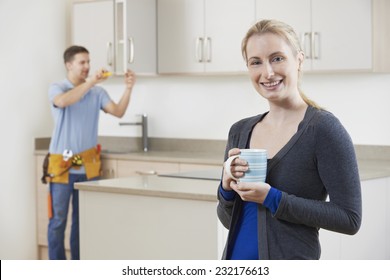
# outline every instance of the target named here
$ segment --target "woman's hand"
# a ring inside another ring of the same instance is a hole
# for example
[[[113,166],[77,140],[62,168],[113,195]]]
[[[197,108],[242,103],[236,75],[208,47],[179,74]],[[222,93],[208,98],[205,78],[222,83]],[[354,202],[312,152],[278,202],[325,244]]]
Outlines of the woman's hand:
[[[243,201],[247,201],[254,202],[262,204],[267,196],[270,189],[271,188],[269,184],[262,182],[239,182],[237,183],[236,181],[232,180],[230,184],[230,188],[234,190],[241,198]]]
[[[224,190],[229,191],[233,190],[240,196],[243,201],[249,201],[259,203],[263,203],[270,189],[271,188],[269,184],[262,182],[238,182],[227,174],[226,169],[230,166],[224,166],[224,171],[222,181],[222,186]],[[231,173],[235,178],[239,178],[243,177],[245,173],[249,168],[248,163],[244,160],[239,158],[235,158],[232,162],[230,167]],[[240,154],[240,149],[234,148],[228,151],[228,157],[234,156]]]
[[[239,178],[243,176],[244,176],[245,171],[249,170],[248,169],[248,163],[244,160],[237,158],[235,158],[232,162],[231,167],[230,165],[231,173],[235,178]],[[226,168],[230,168],[229,167],[224,165],[224,171],[222,181],[222,186],[224,190],[229,191],[233,189],[230,186],[231,182],[235,182],[235,180],[230,177],[226,172]],[[229,157],[240,154],[240,149],[236,148],[234,148],[230,150],[229,149],[228,156]]]

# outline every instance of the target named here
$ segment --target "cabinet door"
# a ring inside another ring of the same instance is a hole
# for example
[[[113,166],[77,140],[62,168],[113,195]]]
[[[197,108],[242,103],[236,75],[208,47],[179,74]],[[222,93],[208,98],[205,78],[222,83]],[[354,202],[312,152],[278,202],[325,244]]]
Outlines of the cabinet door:
[[[255,20],[255,0],[205,0],[205,23],[204,52],[205,68],[206,72],[240,72],[247,71],[245,62],[241,54],[241,45],[242,39]]]
[[[76,45],[81,45],[87,48],[90,54],[91,64],[91,68],[90,73],[93,73],[100,68],[104,67],[111,71],[114,71],[113,65],[114,53],[114,8],[112,0],[105,1],[87,2],[74,3],[73,6],[72,33],[72,43]]]
[[[312,60],[312,70],[366,70],[372,68],[372,52],[371,48],[372,44],[371,25],[372,27],[371,16],[371,0],[312,0],[312,30],[316,35],[314,41],[316,45],[313,47],[315,54],[318,58]]]
[[[101,159],[102,166],[101,171],[102,169],[101,179],[109,179],[117,177],[116,175],[117,173],[117,160],[113,159]]]
[[[129,0],[124,1],[125,7],[124,25],[125,30],[123,34],[127,34],[124,38],[124,61],[125,69],[131,69],[137,72],[137,74],[156,74],[157,54],[157,30],[156,0]]]
[[[307,57],[303,65],[303,69],[307,70],[311,69],[311,63],[309,59],[310,51],[310,42],[311,20],[311,0],[296,0],[292,1],[286,0],[275,0],[271,1],[265,0],[256,0],[256,19],[257,21],[265,19],[274,19],[279,20],[288,24],[294,29],[300,39],[304,52]]]
[[[202,42],[204,34],[204,0],[159,0],[158,5],[158,73],[195,73],[204,72],[204,63],[200,62],[202,54]]]
[[[272,1],[262,0],[256,0],[257,8],[257,19],[274,18],[285,22],[294,28],[301,40],[303,49],[305,53],[304,70],[320,71],[337,70],[366,70],[372,68],[371,6],[371,0],[332,0],[328,1],[316,0],[298,0],[294,1],[284,0],[276,0]]]
[[[136,161],[118,160],[117,165],[118,170],[117,177],[139,176],[140,175],[156,175],[164,173],[174,173],[179,172],[179,163],[152,162],[144,161]]]
[[[220,165],[201,164],[189,164],[181,163],[179,164],[180,170],[180,172],[185,172],[201,170],[208,170],[212,169],[214,170],[221,171],[221,175],[222,173],[222,166]]]

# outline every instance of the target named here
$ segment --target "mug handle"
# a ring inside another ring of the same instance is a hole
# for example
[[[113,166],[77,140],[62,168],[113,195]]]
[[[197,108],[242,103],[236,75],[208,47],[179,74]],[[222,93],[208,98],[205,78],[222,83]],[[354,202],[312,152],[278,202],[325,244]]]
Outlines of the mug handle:
[[[224,166],[224,168],[227,174],[230,178],[235,180],[239,180],[239,179],[233,176],[231,172],[231,165],[233,160],[239,157],[239,155],[235,155],[230,157],[225,161]]]

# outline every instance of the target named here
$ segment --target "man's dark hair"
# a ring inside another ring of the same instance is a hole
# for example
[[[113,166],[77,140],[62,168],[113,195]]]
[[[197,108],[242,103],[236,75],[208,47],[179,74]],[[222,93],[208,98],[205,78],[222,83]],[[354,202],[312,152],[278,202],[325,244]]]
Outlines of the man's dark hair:
[[[85,47],[81,46],[69,46],[65,51],[63,56],[64,60],[64,63],[71,62],[74,58],[75,55],[79,53],[88,53],[89,55],[89,52]]]

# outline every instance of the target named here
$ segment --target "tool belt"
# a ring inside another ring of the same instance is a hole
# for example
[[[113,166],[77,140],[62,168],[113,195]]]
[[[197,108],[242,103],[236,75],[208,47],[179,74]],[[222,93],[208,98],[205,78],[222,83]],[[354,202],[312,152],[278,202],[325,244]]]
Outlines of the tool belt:
[[[43,163],[43,175],[41,181],[45,184],[49,182],[67,184],[69,181],[69,171],[72,167],[76,169],[84,166],[86,173],[87,180],[93,178],[100,176],[101,171],[100,150],[100,145],[84,151],[78,154],[74,155],[67,160],[65,160],[63,155],[59,154],[47,154]]]

